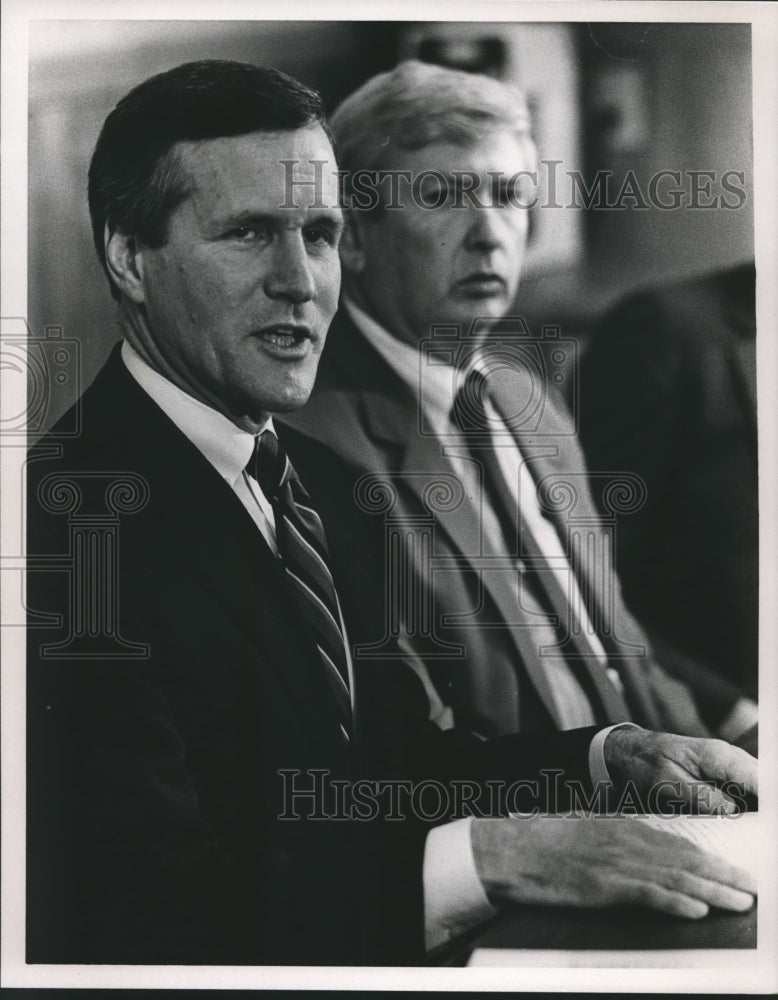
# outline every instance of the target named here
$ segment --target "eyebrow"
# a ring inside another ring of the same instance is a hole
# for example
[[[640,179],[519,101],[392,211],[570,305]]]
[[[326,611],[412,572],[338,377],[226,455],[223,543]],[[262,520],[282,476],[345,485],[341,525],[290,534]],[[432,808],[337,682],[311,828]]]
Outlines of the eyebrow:
[[[331,210],[327,209],[317,210],[317,214],[305,221],[304,225],[326,225],[330,227],[337,233],[342,232],[345,227],[345,223],[342,211],[339,208]]]
[[[247,226],[261,224],[276,226],[283,224],[288,212],[295,210],[279,206],[275,211],[246,209],[231,213],[226,213],[214,220],[214,225],[218,228]],[[338,232],[344,228],[343,214],[339,207],[335,208],[317,207],[316,210],[306,210],[301,220],[301,226],[306,227],[312,225],[325,225]],[[312,211],[316,214],[307,214]]]
[[[443,170],[438,171],[442,178],[453,188],[462,189],[465,183],[474,178],[483,183],[493,188],[497,185],[506,185],[511,181],[530,176],[536,169],[534,163],[530,167],[518,165],[509,170],[495,169],[474,170],[470,167],[455,171]]]

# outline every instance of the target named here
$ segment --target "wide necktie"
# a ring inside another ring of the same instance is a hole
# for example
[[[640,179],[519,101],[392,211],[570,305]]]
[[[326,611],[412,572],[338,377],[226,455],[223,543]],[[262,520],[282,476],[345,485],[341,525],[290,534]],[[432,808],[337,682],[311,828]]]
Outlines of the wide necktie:
[[[451,414],[452,422],[462,434],[472,456],[483,469],[486,494],[501,526],[507,551],[516,555],[520,562],[523,586],[556,620],[559,639],[570,637],[566,655],[560,653],[583,688],[600,723],[628,720],[629,713],[623,698],[614,686],[596,657],[572,611],[568,596],[549,567],[547,559],[506,480],[493,444],[492,435],[495,420],[499,420],[504,432],[504,425],[497,415],[491,420],[486,407],[489,396],[488,381],[482,372],[472,368],[457,392]],[[569,631],[565,637],[565,623]],[[548,667],[552,658],[547,656]]]
[[[337,705],[342,730],[346,741],[350,738],[352,722],[348,662],[337,597],[329,565],[329,555],[322,523],[283,448],[273,432],[266,430],[256,438],[254,450],[246,470],[257,482],[273,508],[279,557],[296,596],[300,610],[312,633]]]

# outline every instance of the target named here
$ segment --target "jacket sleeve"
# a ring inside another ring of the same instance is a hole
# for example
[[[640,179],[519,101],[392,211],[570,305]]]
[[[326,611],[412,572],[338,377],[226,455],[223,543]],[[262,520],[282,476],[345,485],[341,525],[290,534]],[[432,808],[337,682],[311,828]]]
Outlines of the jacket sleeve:
[[[292,709],[266,704],[271,690],[251,673],[251,648],[243,656],[239,638],[212,622],[188,577],[173,568],[166,580],[142,572],[153,563],[152,553],[129,544],[121,578],[120,635],[149,645],[145,659],[51,657],[51,649],[68,629],[67,574],[54,571],[31,572],[28,577],[28,606],[38,612],[60,612],[66,628],[28,628],[27,741],[27,955],[30,962],[249,964],[343,963],[356,960],[358,950],[346,936],[354,923],[356,882],[348,868],[350,827],[343,823],[284,823],[277,818],[282,801],[278,764],[296,763],[294,737],[284,744],[284,721],[271,728],[274,714],[288,721]],[[66,552],[68,540],[58,533],[63,518],[40,519],[31,504],[28,547],[31,554]],[[303,743],[301,767],[312,762]]]
[[[282,796],[260,769],[250,786],[241,762],[199,761],[165,695],[153,681],[157,660],[141,668],[114,663],[59,662],[54,665],[31,662],[28,689],[28,958],[29,962],[251,964],[338,963],[355,960],[344,941],[334,941],[327,928],[354,921],[346,877],[336,875],[337,860],[348,852],[346,823],[320,823],[312,842],[310,824],[292,823],[282,830],[270,812]],[[215,781],[201,772],[210,767],[221,773],[223,803],[214,803]],[[209,804],[201,797],[207,785]],[[227,726],[223,742],[231,743]]]

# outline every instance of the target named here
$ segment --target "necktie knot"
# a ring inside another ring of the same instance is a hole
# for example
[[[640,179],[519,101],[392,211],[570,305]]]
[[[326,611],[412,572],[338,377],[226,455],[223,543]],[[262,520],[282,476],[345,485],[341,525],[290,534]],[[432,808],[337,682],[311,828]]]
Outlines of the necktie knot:
[[[271,430],[266,430],[256,437],[252,455],[246,467],[246,471],[252,475],[261,488],[267,499],[271,502],[279,497],[282,491],[293,475],[293,470],[287,456],[276,435]]]

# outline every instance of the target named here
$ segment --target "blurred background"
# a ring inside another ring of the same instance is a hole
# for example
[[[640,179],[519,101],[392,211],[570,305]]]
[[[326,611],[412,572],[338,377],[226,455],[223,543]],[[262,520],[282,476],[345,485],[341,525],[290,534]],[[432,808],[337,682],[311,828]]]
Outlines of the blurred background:
[[[348,22],[344,21],[39,21],[30,23],[28,320],[33,337],[44,337],[48,327],[61,328],[61,337],[79,342],[82,388],[92,379],[118,337],[112,303],[92,245],[86,198],[87,166],[103,119],[135,83],[186,60],[228,57],[277,67],[321,91],[329,110],[370,76],[410,57],[490,74],[520,84],[529,96],[540,159],[557,164],[541,169],[541,177],[554,173],[558,189],[533,212],[531,242],[516,309],[538,331],[543,324],[560,324],[563,336],[576,336],[585,350],[589,333],[615,301],[631,289],[742,263],[753,255],[751,76],[751,29],[749,24]],[[598,171],[608,172],[604,202],[587,209],[571,185],[569,174],[577,172],[589,189]],[[77,381],[66,377],[44,403],[46,427],[73,401]],[[666,204],[674,187],[683,191],[681,207],[668,211],[651,202],[649,182],[660,170],[681,172],[680,185],[666,178],[657,191]],[[691,171],[709,172],[701,178],[697,196],[690,193]],[[727,193],[720,180],[730,171],[730,184],[743,194]],[[626,197],[625,181],[636,197]]]

